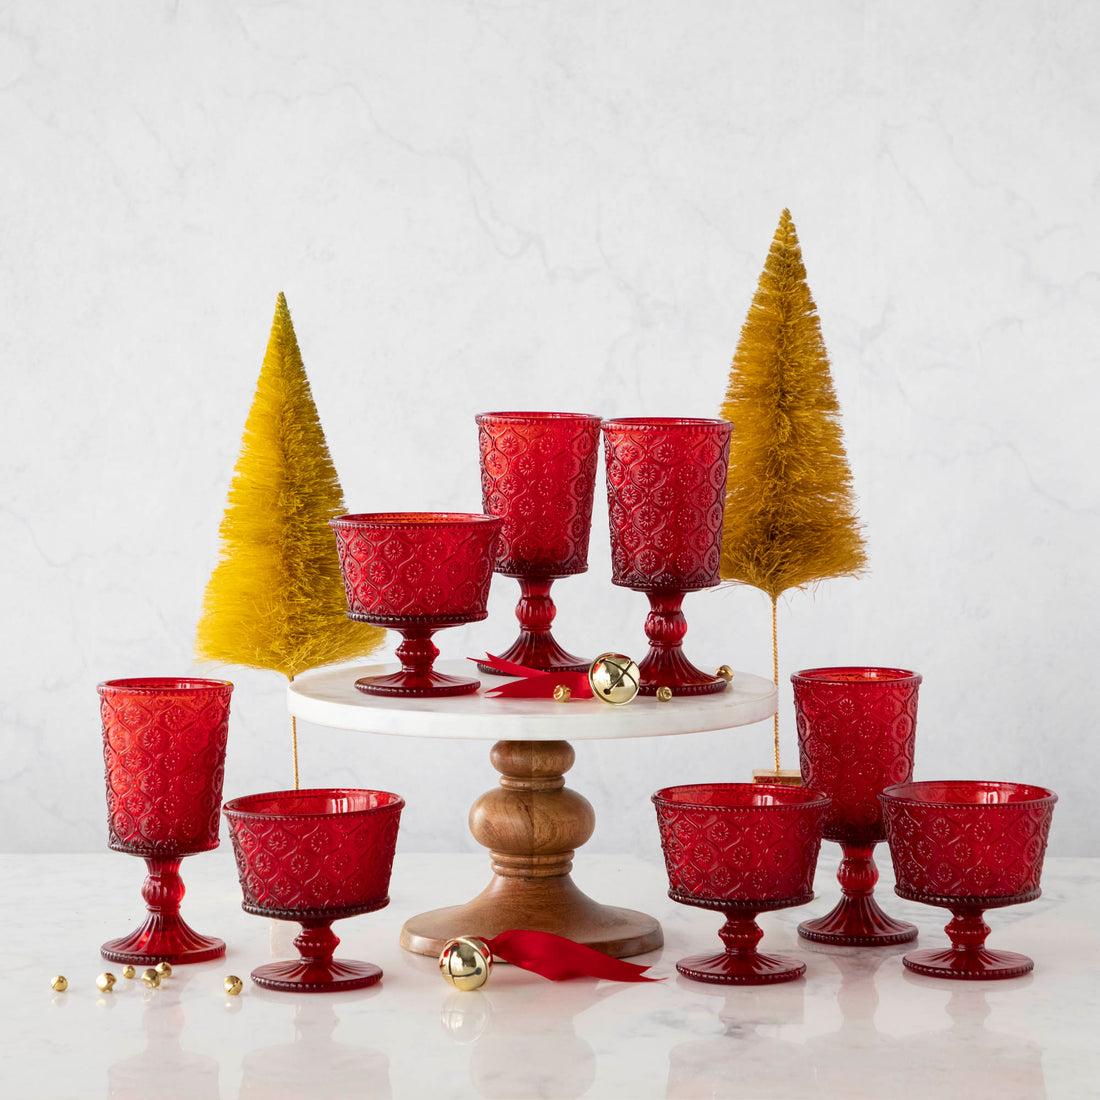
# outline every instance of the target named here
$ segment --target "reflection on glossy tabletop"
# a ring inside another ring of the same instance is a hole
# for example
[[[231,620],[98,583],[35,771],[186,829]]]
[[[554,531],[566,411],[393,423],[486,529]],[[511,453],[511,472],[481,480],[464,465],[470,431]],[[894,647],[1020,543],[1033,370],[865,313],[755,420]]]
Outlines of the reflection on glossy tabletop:
[[[224,932],[226,959],[177,968],[157,991],[120,978],[112,995],[95,990],[99,942],[119,916],[117,899],[130,897],[127,866],[112,855],[0,856],[6,890],[0,902],[7,984],[0,1081],[5,1096],[212,1097],[489,1097],[678,1097],[953,1097],[1025,1100],[1097,1096],[1100,1063],[1093,1036],[1100,1013],[1100,937],[1093,917],[1100,899],[1100,860],[1048,858],[1041,899],[1001,914],[1016,943],[1038,961],[1033,975],[992,985],[957,985],[905,972],[899,959],[907,948],[849,949],[801,940],[797,921],[828,911],[836,859],[822,859],[817,876],[818,899],[806,907],[760,916],[769,944],[806,962],[806,979],[786,986],[742,988],[701,985],[676,976],[674,961],[718,930],[722,915],[673,904],[656,850],[652,861],[592,854],[577,871],[578,883],[619,906],[640,906],[660,918],[667,938],[663,949],[643,957],[666,982],[629,986],[580,980],[556,984],[502,965],[482,991],[463,996],[440,981],[434,960],[404,952],[396,943],[401,921],[445,892],[458,893],[483,867],[481,855],[396,855],[389,910],[345,922],[347,950],[378,961],[386,973],[378,987],[321,998],[246,989],[238,999],[224,995],[222,977],[286,955],[293,928],[242,913],[233,861],[225,848],[196,863],[187,899],[195,920]],[[891,907],[920,928],[920,943],[936,943],[942,935],[936,910],[898,899]],[[49,977],[58,971],[70,978],[68,993],[51,993]],[[893,881],[885,867],[880,891],[889,892]]]

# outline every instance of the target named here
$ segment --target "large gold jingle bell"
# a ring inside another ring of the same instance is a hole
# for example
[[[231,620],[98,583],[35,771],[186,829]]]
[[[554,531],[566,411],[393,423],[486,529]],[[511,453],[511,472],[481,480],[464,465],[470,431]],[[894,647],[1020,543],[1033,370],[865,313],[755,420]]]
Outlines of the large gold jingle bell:
[[[620,706],[628,703],[637,696],[640,685],[640,673],[638,665],[628,656],[612,652],[608,652],[600,655],[591,662],[588,674],[589,683],[595,697],[612,705]]]
[[[476,990],[485,984],[489,977],[493,964],[493,954],[487,943],[479,937],[469,936],[449,940],[444,946],[439,959],[439,967],[444,980],[458,990],[464,992]]]

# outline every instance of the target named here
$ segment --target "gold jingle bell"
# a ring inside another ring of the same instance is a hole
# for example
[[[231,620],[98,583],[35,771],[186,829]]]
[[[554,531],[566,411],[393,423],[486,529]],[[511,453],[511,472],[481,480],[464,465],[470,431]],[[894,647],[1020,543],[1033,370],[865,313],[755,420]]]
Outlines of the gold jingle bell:
[[[134,965],[128,964],[123,966],[121,972],[124,979],[133,979],[136,973]]]
[[[166,961],[161,961],[156,964],[155,969],[162,978],[167,978],[172,976],[173,969],[170,963]]]
[[[112,992],[117,980],[115,974],[108,972],[100,974],[96,980],[97,989],[101,992]]]
[[[479,937],[470,936],[453,939],[445,944],[440,956],[439,965],[443,978],[456,989],[463,992],[473,991],[484,985],[488,979],[493,965],[493,954],[487,943]]]
[[[243,988],[243,983],[240,977],[231,974],[226,976],[223,982],[223,987],[226,993],[231,996],[236,996],[240,994]]]
[[[60,974],[53,977],[51,981],[51,989],[56,992],[65,992],[68,987],[68,982],[65,976]]]
[[[640,684],[640,673],[638,665],[630,658],[622,654],[608,652],[600,655],[591,662],[588,674],[589,683],[596,698],[615,706],[627,704],[637,696]]]
[[[142,977],[142,981],[145,986],[149,988],[156,988],[160,986],[161,982],[161,977],[154,968],[149,968],[144,970]]]
[[[732,667],[727,664],[724,664],[715,671],[717,676],[728,683],[732,681],[734,677],[734,671]]]
[[[563,684],[559,684],[554,687],[553,696],[554,700],[560,702],[567,702],[571,697],[571,691],[569,687]]]

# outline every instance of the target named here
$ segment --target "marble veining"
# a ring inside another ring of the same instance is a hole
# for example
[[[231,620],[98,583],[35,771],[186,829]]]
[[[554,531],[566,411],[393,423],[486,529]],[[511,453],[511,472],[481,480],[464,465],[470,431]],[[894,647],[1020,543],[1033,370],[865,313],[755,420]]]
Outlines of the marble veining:
[[[559,1098],[760,1098],[1003,1097],[1009,1100],[1078,1100],[1099,1094],[1100,1064],[1093,1037],[1100,1004],[1100,942],[1094,917],[1100,898],[1100,860],[1048,859],[1042,899],[998,912],[993,939],[1036,958],[1031,977],[1003,983],[944,983],[904,972],[899,959],[907,948],[847,949],[812,944],[797,937],[797,921],[826,912],[835,897],[835,860],[822,858],[816,882],[819,895],[809,906],[761,916],[768,947],[800,956],[808,964],[805,980],[777,987],[735,989],[692,983],[675,974],[674,960],[714,942],[721,915],[677,905],[666,899],[664,871],[654,860],[582,855],[573,871],[579,885],[610,903],[643,908],[661,919],[667,940],[662,950],[640,958],[668,980],[639,986],[580,980],[556,983],[501,965],[481,992],[459,995],[440,979],[434,960],[405,953],[396,945],[399,926],[409,913],[468,895],[487,873],[485,856],[397,854],[388,909],[340,923],[341,953],[378,962],[386,973],[380,985],[356,993],[312,996],[265,993],[247,981],[248,970],[270,958],[288,957],[296,926],[243,914],[232,859],[225,849],[190,860],[186,913],[195,926],[227,939],[225,960],[177,969],[155,992],[121,979],[110,996],[95,991],[99,942],[129,925],[143,865],[120,855],[0,856],[0,872],[9,886],[0,902],[5,937],[0,953],[8,988],[2,1011],[4,1095],[146,1097],[239,1097]],[[894,899],[890,911],[919,925],[922,946],[941,941],[947,912]],[[231,971],[247,979],[240,998],[226,997],[220,980]],[[59,970],[70,978],[68,993],[51,993],[48,978]],[[879,889],[888,894],[892,882],[886,866]]]

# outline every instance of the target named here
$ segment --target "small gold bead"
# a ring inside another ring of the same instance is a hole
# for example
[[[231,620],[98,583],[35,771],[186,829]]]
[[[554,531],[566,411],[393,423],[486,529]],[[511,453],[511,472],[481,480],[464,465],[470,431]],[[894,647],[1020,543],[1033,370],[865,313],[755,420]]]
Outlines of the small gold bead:
[[[142,975],[142,981],[147,988],[158,988],[161,982],[161,977],[154,968],[147,968]]]
[[[243,983],[240,977],[230,974],[225,977],[223,984],[224,989],[227,994],[231,996],[236,996],[240,994],[243,988]]]
[[[51,981],[51,989],[56,992],[65,992],[68,987],[68,982],[65,976],[60,974],[53,977]]]
[[[171,964],[166,961],[161,961],[156,965],[155,969],[162,978],[167,978],[172,976],[173,970]]]
[[[104,993],[112,991],[115,985],[117,980],[114,974],[109,972],[104,972],[99,975],[96,980],[96,986],[99,991]]]
[[[571,697],[571,691],[569,687],[563,684],[559,684],[554,687],[553,696],[554,700],[560,702],[567,702]]]
[[[716,675],[723,680],[730,683],[734,677],[734,670],[728,664],[724,664],[716,670]]]
[[[666,685],[658,688],[656,692],[656,699],[660,702],[667,702],[671,700],[673,696],[672,689]]]
[[[136,973],[134,965],[126,964],[128,965],[123,966],[121,972],[124,979],[133,979]]]

